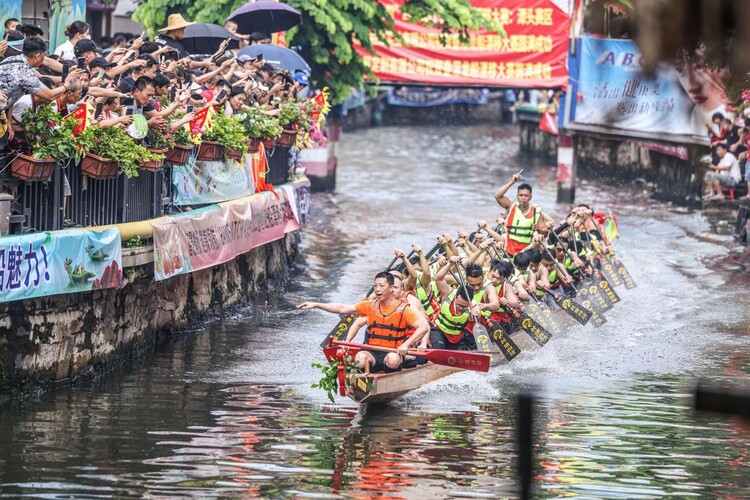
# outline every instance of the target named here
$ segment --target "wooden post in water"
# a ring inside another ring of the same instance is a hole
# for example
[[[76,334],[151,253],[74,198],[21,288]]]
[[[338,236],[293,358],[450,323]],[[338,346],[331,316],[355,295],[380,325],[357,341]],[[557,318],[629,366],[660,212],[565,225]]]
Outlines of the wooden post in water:
[[[521,495],[519,497],[523,500],[531,499],[531,484],[533,468],[533,439],[532,435],[533,429],[533,414],[534,398],[531,394],[523,393],[516,396],[517,408],[517,439],[518,455],[517,459],[518,475]]]
[[[575,158],[575,142],[573,136],[565,133],[561,130],[558,137],[557,164],[557,203],[574,203],[575,197],[576,163]]]

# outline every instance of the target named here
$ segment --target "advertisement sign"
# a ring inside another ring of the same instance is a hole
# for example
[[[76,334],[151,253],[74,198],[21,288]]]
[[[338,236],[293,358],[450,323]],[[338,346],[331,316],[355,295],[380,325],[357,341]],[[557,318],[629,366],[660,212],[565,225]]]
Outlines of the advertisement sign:
[[[187,163],[183,165],[174,165],[172,169],[172,182],[175,190],[174,201],[175,205],[196,205],[223,202],[247,196],[255,192],[255,188],[249,161],[249,155],[245,155],[245,164],[232,161],[200,161],[191,156]]]
[[[580,43],[580,73],[572,88],[577,90],[578,99],[574,104],[572,120],[575,124],[586,124],[636,132],[642,138],[667,138],[671,135],[676,142],[680,136],[689,138],[698,143],[708,143],[707,126],[715,112],[726,114],[723,91],[718,73],[693,63],[676,61],[672,64],[661,64],[651,78],[641,74],[640,53],[633,41],[582,37]]]
[[[404,40],[389,39],[389,47],[374,39],[375,56],[361,48],[357,49],[367,64],[381,81],[406,84],[419,83],[452,86],[462,85],[529,88],[534,87],[565,87],[568,77],[566,62],[571,18],[567,8],[568,2],[548,0],[471,0],[470,4],[503,26],[508,37],[486,31],[471,33],[469,44],[463,45],[456,34],[446,35],[444,46],[441,42],[441,30],[434,28],[428,28],[407,22],[399,10],[403,0],[380,0],[395,20],[395,29]]]
[[[235,203],[225,206],[212,206],[153,223],[155,280],[160,280],[221,264],[253,249],[284,237],[287,232],[295,231],[301,227],[295,212],[302,213],[293,190],[282,189],[255,194],[243,203]]]
[[[121,240],[119,230],[113,228],[100,232],[85,230],[73,230],[37,233],[0,238],[0,302],[5,302],[59,294],[80,292],[108,288],[120,288],[123,282],[122,269]]]

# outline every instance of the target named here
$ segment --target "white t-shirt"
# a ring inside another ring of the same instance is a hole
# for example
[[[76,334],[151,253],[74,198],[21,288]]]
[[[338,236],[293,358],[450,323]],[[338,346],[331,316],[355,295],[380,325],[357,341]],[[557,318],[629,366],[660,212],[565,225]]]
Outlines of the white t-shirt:
[[[735,156],[731,152],[727,152],[724,156],[720,161],[717,166],[720,167],[729,167],[728,175],[732,177],[737,183],[741,182],[741,172],[739,164]],[[719,172],[726,175],[728,171],[724,170]]]
[[[21,123],[23,122],[22,118],[24,113],[32,107],[32,97],[29,93],[23,96],[14,104],[12,114],[13,117],[16,122]]]
[[[54,54],[65,60],[71,60],[71,61],[76,59],[73,45],[70,40],[68,40],[60,45],[55,49]]]

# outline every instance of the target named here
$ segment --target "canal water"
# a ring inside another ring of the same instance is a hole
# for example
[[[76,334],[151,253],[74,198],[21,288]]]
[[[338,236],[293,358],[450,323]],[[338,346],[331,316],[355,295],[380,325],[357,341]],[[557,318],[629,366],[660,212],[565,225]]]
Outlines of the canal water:
[[[371,276],[391,260],[393,249],[418,242],[428,249],[439,233],[473,229],[478,219],[492,220],[499,212],[492,193],[521,167],[534,187],[534,201],[558,219],[568,208],[555,204],[555,168],[519,159],[516,130],[502,127],[382,128],[345,134],[340,145],[338,192],[312,196],[312,221],[302,234],[303,258],[290,286],[257,305],[199,327],[91,382],[0,408],[0,493],[9,496],[33,495],[47,498],[144,497],[227,497],[364,498],[381,495],[398,498],[516,497],[514,467],[515,394],[532,390],[538,397],[535,434],[535,489],[539,497],[619,498],[750,497],[750,430],[738,421],[691,411],[691,390],[698,377],[743,383],[750,376],[749,293],[732,285],[734,269],[721,263],[733,244],[728,237],[712,235],[703,216],[653,201],[634,184],[614,187],[596,182],[579,182],[577,200],[618,213],[622,237],[616,248],[639,286],[634,290],[617,289],[624,300],[606,315],[608,323],[598,329],[577,326],[487,374],[470,372],[453,375],[425,387],[388,406],[361,409],[344,398],[331,405],[322,391],[310,387],[321,375],[310,363],[322,359],[318,345],[337,319],[319,311],[297,311],[294,306],[306,299],[352,303],[369,288]]]

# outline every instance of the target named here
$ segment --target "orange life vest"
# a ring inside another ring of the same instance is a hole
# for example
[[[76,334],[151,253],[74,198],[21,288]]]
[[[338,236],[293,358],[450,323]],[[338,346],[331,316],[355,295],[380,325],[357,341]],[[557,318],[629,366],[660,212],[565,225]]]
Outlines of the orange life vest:
[[[368,331],[367,344],[377,346],[393,348],[397,348],[408,339],[408,332],[411,325],[405,322],[404,314],[409,305],[405,299],[402,299],[400,304],[391,313],[387,315],[382,314],[380,307],[380,301],[376,301],[373,305],[374,310],[377,311],[373,322],[368,325]]]

